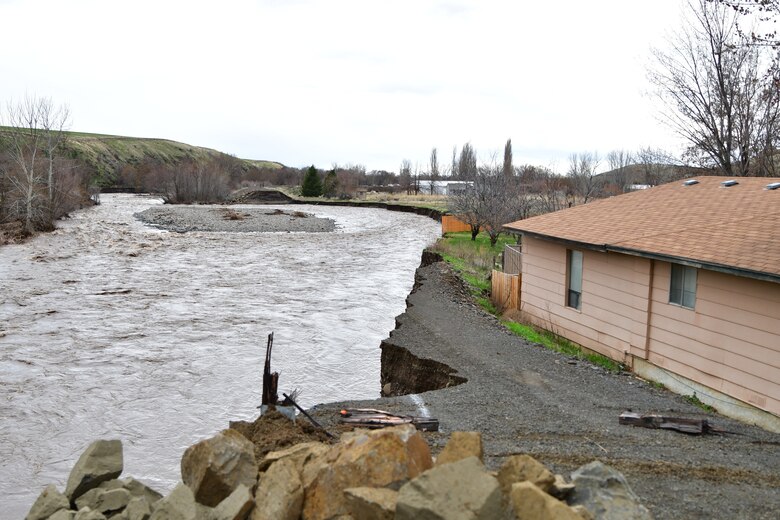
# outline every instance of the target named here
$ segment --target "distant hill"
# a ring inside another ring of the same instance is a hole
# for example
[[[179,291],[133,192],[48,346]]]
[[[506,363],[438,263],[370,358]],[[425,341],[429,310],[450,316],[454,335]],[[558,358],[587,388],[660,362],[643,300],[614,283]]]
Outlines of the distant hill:
[[[131,137],[77,132],[65,132],[67,138],[62,149],[63,154],[84,164],[95,181],[102,186],[112,186],[121,168],[126,165],[136,165],[148,160],[167,165],[174,165],[184,160],[200,161],[215,158],[225,154],[216,150],[164,139]],[[240,159],[247,169],[280,169],[285,166],[280,163],[272,161]],[[0,127],[0,134],[17,131],[14,127]]]

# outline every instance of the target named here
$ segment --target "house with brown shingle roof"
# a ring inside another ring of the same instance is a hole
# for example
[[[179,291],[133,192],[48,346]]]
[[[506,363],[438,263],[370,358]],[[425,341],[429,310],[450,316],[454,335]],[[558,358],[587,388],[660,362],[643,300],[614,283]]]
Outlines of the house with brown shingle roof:
[[[780,179],[701,177],[692,180],[675,182],[507,224],[505,229],[522,234],[521,314],[529,322],[555,332],[587,348],[625,363],[641,376],[661,382],[674,391],[695,396],[722,412],[780,431]]]

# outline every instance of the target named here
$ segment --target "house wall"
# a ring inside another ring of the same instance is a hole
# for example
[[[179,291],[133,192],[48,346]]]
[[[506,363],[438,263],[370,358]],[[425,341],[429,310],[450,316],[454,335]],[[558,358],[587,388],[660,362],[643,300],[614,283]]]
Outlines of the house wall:
[[[668,303],[671,263],[626,255],[583,250],[583,278],[581,311],[566,307],[566,246],[524,236],[521,296],[521,312],[531,322],[556,332],[588,348],[627,364],[635,357],[780,416],[780,284],[760,281],[702,269],[698,270],[696,303],[694,311]]]
[[[628,362],[629,354],[642,354],[645,348],[647,329],[648,288],[651,262],[642,258],[610,253],[601,253],[583,250],[583,274],[581,311],[565,306],[566,290],[566,247],[546,241],[524,237],[523,244],[521,307],[524,316],[537,325],[554,331],[590,349],[622,362]]]
[[[650,323],[649,362],[780,416],[780,284],[760,281],[702,269],[698,269],[696,302],[693,310],[668,303],[671,264],[657,261],[652,294],[652,312]]]

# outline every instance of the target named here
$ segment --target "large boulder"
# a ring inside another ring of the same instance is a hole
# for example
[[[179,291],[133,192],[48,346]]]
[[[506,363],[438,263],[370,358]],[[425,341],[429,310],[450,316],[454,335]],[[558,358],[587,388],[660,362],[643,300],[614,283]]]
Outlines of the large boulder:
[[[94,511],[87,507],[85,507],[76,512],[73,520],[106,520],[106,516],[98,511]]]
[[[61,509],[70,510],[70,503],[67,497],[63,494],[59,492],[54,484],[48,486],[44,489],[36,500],[24,520],[45,520]]]
[[[506,515],[502,493],[498,480],[486,472],[483,463],[476,457],[470,457],[459,461],[438,466],[429,470],[403,486],[399,491],[395,516],[396,520],[489,520],[502,518]]]
[[[212,520],[245,520],[254,505],[254,499],[250,489],[244,485],[240,485],[212,511]]]
[[[184,453],[181,463],[182,481],[191,488],[198,503],[211,507],[215,507],[232,493],[241,484],[253,490],[257,481],[258,469],[254,454],[254,445],[236,430],[227,429],[212,437],[189,447]]]
[[[145,497],[133,497],[129,502],[126,508],[116,517],[112,517],[112,520],[116,518],[121,518],[124,520],[148,520],[151,515],[152,509],[150,504]]]
[[[308,520],[326,519],[349,513],[343,491],[348,488],[361,487],[397,487],[432,467],[433,462],[428,445],[413,425],[408,424],[373,431],[361,430],[343,434],[340,442],[322,456],[306,464],[303,474],[304,489],[303,519]]]
[[[251,516],[251,520],[297,520],[301,515],[304,497],[304,491],[300,474],[301,470],[298,466],[296,459],[293,457],[280,459],[273,463],[265,473],[261,474],[255,494],[255,507]]]
[[[325,444],[321,442],[303,442],[284,449],[270,452],[266,454],[262,461],[259,461],[259,470],[262,472],[266,471],[274,462],[284,458],[294,461],[300,471],[306,463],[313,458],[321,456],[330,449],[330,445]]]
[[[652,515],[640,502],[639,498],[631,489],[624,476],[619,472],[599,461],[594,461],[579,468],[571,474],[575,488],[569,499],[569,505],[581,505],[591,513],[593,517],[602,520],[652,520]]]
[[[71,502],[89,490],[97,487],[104,482],[118,477],[123,469],[123,456],[121,440],[99,440],[92,443],[82,454],[68,477],[65,494]]]
[[[92,510],[100,512],[107,516],[109,516],[122,510],[126,507],[131,498],[130,492],[125,489],[120,488],[114,489],[105,489],[97,487],[88,491],[75,500],[78,510],[87,507]]]
[[[100,484],[99,488],[104,489],[126,489],[132,497],[143,497],[151,506],[163,496],[158,492],[139,481],[131,477],[112,480]]]
[[[207,518],[203,507],[198,507],[193,492],[187,485],[180,482],[172,491],[169,495],[158,501],[155,505],[149,520],[201,520]]]
[[[436,459],[435,465],[439,465],[453,462],[474,456],[483,462],[483,446],[481,434],[478,432],[463,432],[457,431],[452,433],[445,447]]]
[[[353,519],[392,520],[395,518],[395,512],[398,495],[397,491],[385,488],[377,488],[362,487],[358,488],[349,488],[344,491],[349,512]]]
[[[508,458],[499,470],[497,477],[501,485],[503,492],[508,495],[513,485],[518,482],[529,481],[545,492],[549,492],[553,487],[556,481],[555,477],[545,466],[529,455],[515,455]]]
[[[60,509],[49,517],[48,516],[48,520],[74,520],[77,512],[69,509]]]
[[[509,497],[517,520],[583,520],[581,516],[564,503],[554,498],[529,481],[513,483]]]

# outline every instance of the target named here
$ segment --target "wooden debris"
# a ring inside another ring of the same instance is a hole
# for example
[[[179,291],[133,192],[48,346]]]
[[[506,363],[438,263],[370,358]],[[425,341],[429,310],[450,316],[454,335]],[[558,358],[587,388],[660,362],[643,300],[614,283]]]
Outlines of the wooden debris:
[[[394,414],[386,411],[374,409],[345,409],[340,412],[340,422],[344,424],[348,424],[358,427],[373,429],[381,428],[403,424],[413,424],[419,431],[438,431],[439,427],[439,423],[438,419],[425,417],[420,417]]]
[[[278,396],[277,392],[279,375],[278,372],[271,373],[271,355],[273,344],[273,332],[268,335],[267,346],[263,377],[262,405],[276,405],[278,401]]]
[[[624,425],[629,425],[653,429],[665,429],[679,431],[684,433],[693,434],[720,433],[721,431],[716,429],[710,425],[706,419],[697,419],[674,417],[670,417],[652,414],[641,414],[630,412],[622,412],[619,417],[619,424]]]

